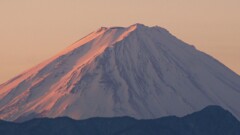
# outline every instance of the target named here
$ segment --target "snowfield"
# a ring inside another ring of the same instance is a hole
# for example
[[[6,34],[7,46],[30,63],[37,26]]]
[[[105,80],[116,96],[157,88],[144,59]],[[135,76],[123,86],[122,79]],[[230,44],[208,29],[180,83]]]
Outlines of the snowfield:
[[[94,117],[104,117],[129,116],[140,119],[149,119],[172,115],[182,116],[200,110],[209,105],[219,105],[228,110],[240,120],[240,76],[235,73],[215,59],[178,39],[169,33],[167,30],[157,26],[153,27],[148,27],[141,24],[136,24],[125,28],[123,27],[115,27],[107,28],[103,27],[96,31],[91,33],[56,55],[1,85],[0,86],[0,119],[13,121],[16,120],[22,121],[37,117],[51,117],[68,116],[74,119],[84,119]]]

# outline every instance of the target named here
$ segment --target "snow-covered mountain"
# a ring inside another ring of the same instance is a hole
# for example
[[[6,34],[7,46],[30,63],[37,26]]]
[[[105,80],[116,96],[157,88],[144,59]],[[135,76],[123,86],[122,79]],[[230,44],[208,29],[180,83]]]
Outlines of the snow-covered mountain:
[[[148,27],[141,24],[136,24],[126,28],[122,27],[101,28],[83,38],[48,60],[21,74],[5,83],[0,86],[0,119],[9,120],[24,120],[35,117],[49,117],[68,116],[75,119],[83,119],[93,117],[102,117],[129,116],[137,118],[157,118],[163,116],[173,115],[182,116],[199,110],[209,105],[219,105],[230,111],[240,119],[240,76],[233,72],[225,66],[210,56],[197,50],[192,46],[187,44],[173,36],[165,29],[158,27]]]

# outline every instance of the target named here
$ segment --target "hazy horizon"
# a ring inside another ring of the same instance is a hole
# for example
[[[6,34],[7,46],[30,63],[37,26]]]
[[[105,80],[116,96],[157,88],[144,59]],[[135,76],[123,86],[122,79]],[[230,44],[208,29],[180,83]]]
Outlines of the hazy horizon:
[[[96,30],[102,26],[110,27],[113,26],[128,26],[137,23],[141,23],[151,27],[157,25],[167,29],[174,35],[185,42],[195,46],[198,49],[212,56],[224,64],[235,72],[240,74],[240,37],[239,39],[240,31],[240,1],[236,0],[189,1],[185,0],[180,1],[174,0],[170,1],[162,0],[157,1],[153,0],[113,1],[107,0],[103,2],[91,0],[89,1],[71,0],[73,1],[54,0],[46,1],[48,0],[36,1],[25,0],[19,1],[8,1],[4,0],[0,2],[0,14],[1,18],[0,27],[0,56],[1,60],[0,67],[0,84],[6,81],[37,64],[49,58],[89,33]]]

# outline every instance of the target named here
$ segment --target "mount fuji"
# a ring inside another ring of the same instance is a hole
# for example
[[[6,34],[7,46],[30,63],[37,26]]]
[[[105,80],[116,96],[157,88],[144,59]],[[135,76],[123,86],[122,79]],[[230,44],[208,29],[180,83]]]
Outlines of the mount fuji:
[[[171,115],[182,116],[200,110],[209,105],[218,105],[228,110],[240,120],[240,76],[235,73],[215,59],[192,46],[178,39],[163,28],[157,26],[153,27],[149,27],[141,24],[135,24],[128,27],[103,27],[81,39],[58,54],[8,81],[0,86],[0,119],[11,121],[22,121],[38,117],[55,117],[66,116],[76,119],[84,119],[94,117],[111,117],[128,116],[140,119],[152,119]]]

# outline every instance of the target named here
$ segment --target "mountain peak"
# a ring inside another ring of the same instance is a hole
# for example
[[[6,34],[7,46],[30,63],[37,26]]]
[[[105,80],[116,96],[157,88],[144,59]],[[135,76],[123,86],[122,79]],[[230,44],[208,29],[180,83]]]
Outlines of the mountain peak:
[[[240,118],[240,110],[239,106],[240,98],[240,80],[239,76],[211,57],[197,50],[173,36],[169,33],[159,27],[149,27],[138,23],[127,27],[103,27],[81,39],[66,49],[50,59],[25,72],[4,84],[0,88],[0,119],[8,120],[25,119],[39,117],[51,117],[68,116],[75,119],[83,119],[93,117],[102,117],[131,116],[135,118],[154,118],[172,115],[182,116],[209,105],[219,105],[230,111],[235,115]]]
[[[148,26],[143,25],[145,24],[138,23],[136,23],[130,26],[131,27],[142,28],[146,28],[147,27],[148,29]]]
[[[143,25],[145,24],[138,23],[136,23],[129,26],[125,27],[118,26],[108,27],[102,27],[97,30],[97,32],[99,32],[103,31],[116,29],[121,30],[126,29],[124,30],[129,29],[133,29],[131,30],[135,29],[144,28],[148,28],[150,27]]]

